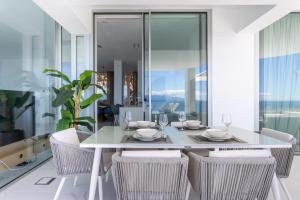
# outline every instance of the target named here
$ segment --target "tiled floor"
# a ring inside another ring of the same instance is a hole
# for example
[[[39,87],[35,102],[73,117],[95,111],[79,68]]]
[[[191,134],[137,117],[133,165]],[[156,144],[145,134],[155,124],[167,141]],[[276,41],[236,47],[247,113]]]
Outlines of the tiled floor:
[[[30,173],[9,186],[5,189],[0,192],[0,199],[3,200],[52,200],[60,181],[60,179],[56,174],[53,162],[50,159],[50,161]],[[81,176],[78,180],[77,185],[73,188],[73,178],[71,177],[67,180],[63,188],[60,198],[60,200],[83,200],[88,198],[89,176]],[[296,156],[293,164],[291,173],[290,178],[286,180],[287,186],[293,197],[297,200],[300,195],[300,156]],[[108,182],[103,181],[104,191],[104,200],[112,200],[116,199],[115,197],[113,185],[111,177]],[[37,185],[33,184],[43,177],[57,177],[50,185],[45,186]],[[190,199],[197,199],[195,195],[192,191]],[[269,200],[272,200],[272,195],[270,193]],[[285,200],[286,199],[284,195],[282,195],[282,199]]]

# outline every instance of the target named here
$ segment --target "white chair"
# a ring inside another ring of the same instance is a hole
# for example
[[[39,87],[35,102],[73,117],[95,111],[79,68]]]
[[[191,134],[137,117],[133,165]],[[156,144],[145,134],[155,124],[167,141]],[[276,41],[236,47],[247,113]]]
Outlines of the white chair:
[[[270,154],[268,151],[256,151],[250,150],[246,151],[242,150],[237,151],[232,150],[228,151],[217,151],[209,152],[209,157],[202,156],[192,151],[188,152],[189,160],[188,176],[192,186],[195,191],[198,192],[200,200],[231,200],[235,199],[242,200],[266,200],[271,186],[271,185],[275,170],[276,161]]]
[[[53,159],[57,170],[57,174],[63,176],[60,183],[55,195],[54,200],[57,200],[59,196],[67,177],[71,176],[75,176],[74,183],[73,185],[75,186],[77,181],[77,175],[84,174],[90,174],[92,170],[92,167],[94,155],[94,151],[90,149],[84,149],[79,147],[80,142],[88,137],[89,135],[76,132],[76,128],[72,128],[54,133],[50,138],[50,142],[53,155]],[[100,166],[98,182],[99,180],[99,186],[102,185],[102,177],[108,170],[111,164],[111,160],[112,152],[103,152],[101,167]],[[103,193],[99,191],[99,195]],[[102,199],[102,196],[99,197]],[[99,187],[100,189],[103,187]]]
[[[286,142],[290,143],[292,146],[291,148],[287,148],[271,149],[272,154],[275,158],[277,163],[276,168],[276,174],[279,180],[279,182],[282,188],[287,196],[289,200],[293,199],[292,198],[285,184],[282,179],[284,178],[288,178],[290,173],[291,167],[293,161],[295,149],[296,147],[297,141],[295,137],[289,134],[279,131],[274,130],[272,129],[264,128],[261,130],[261,134],[280,140]]]
[[[175,200],[182,200],[186,198],[187,180],[188,158],[186,155],[180,153],[180,151],[167,153],[169,151],[141,151],[137,152],[131,151],[119,153],[113,155],[112,173],[117,196],[118,200],[128,199],[133,200],[141,200],[143,199],[148,200],[152,199]]]

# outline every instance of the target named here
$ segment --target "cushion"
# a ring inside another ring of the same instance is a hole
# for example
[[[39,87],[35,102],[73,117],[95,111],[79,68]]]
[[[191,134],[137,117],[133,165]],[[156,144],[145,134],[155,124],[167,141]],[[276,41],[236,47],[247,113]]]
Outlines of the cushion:
[[[210,151],[209,153],[209,157],[233,157],[231,158],[238,157],[269,157],[271,156],[270,151],[266,150],[223,150],[225,151],[221,150],[223,151]]]
[[[290,142],[292,141],[294,137],[291,135],[290,134],[275,130],[267,128],[262,128],[261,133],[262,134],[279,140],[286,142]]]
[[[64,143],[76,145],[79,145],[80,143],[77,133],[75,128],[68,128],[70,129],[66,129],[52,134],[53,137],[57,140]]]
[[[147,150],[145,151],[122,151],[122,157],[133,157],[150,158],[170,158],[181,158],[181,154],[180,150]]]

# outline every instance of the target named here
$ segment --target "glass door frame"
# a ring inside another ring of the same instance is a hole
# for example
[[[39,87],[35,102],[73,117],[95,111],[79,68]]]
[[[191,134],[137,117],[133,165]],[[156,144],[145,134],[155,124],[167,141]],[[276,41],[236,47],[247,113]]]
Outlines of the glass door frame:
[[[149,81],[151,77],[151,20],[150,18],[152,13],[166,13],[170,14],[175,13],[182,14],[186,13],[187,14],[195,14],[206,13],[206,41],[207,53],[206,57],[207,67],[207,123],[209,127],[212,126],[213,117],[212,110],[213,112],[212,105],[212,66],[211,68],[212,59],[212,14],[211,10],[203,9],[205,10],[189,11],[190,10],[175,11],[177,12],[165,10],[155,11],[157,10],[149,11],[151,10],[146,11],[136,12],[120,10],[116,12],[117,11],[107,11],[99,12],[97,11],[93,13],[93,37],[92,41],[93,47],[93,68],[96,72],[97,70],[97,19],[100,16],[119,15],[117,16],[142,15],[143,30],[142,35],[142,71],[143,75],[142,88],[142,97],[143,99],[142,104],[144,112],[144,120],[146,117],[146,109],[149,109],[149,118],[151,115],[151,105],[149,105],[149,108],[146,108],[145,101],[145,40],[145,15],[148,14],[150,19],[148,24],[149,32],[149,43],[148,47],[149,55],[149,60],[148,62],[150,74]],[[94,116],[96,120],[95,129],[95,133],[98,129],[97,108],[97,104],[95,103],[94,111]],[[151,104],[151,94],[149,98],[149,104]],[[96,83],[96,76],[94,76],[94,83]],[[149,86],[149,91],[151,91],[151,83]],[[97,90],[94,86],[94,92]]]
[[[144,111],[144,64],[144,36],[144,13],[142,12],[131,12],[133,13],[121,12],[116,13],[114,12],[110,12],[106,13],[104,12],[102,13],[94,13],[93,20],[94,20],[93,25],[94,32],[93,39],[93,45],[94,67],[94,71],[97,71],[97,65],[98,61],[97,54],[97,19],[124,19],[135,18],[140,17],[142,20],[142,26],[143,24],[142,31],[142,44],[141,48],[142,58],[141,57],[142,65],[142,87],[141,85],[142,91],[142,107]],[[98,130],[98,116],[97,118],[98,112],[98,107],[96,102],[95,105],[94,110],[95,108],[94,117],[96,122],[95,125],[95,130]],[[95,75],[94,78],[94,83],[96,84],[97,77]],[[96,92],[96,88],[94,88],[94,92]],[[124,82],[123,79],[122,82]],[[122,94],[123,96],[123,91]]]
[[[212,96],[211,97],[212,92],[211,81],[212,80],[211,75],[211,42],[211,11],[209,10],[205,10],[203,11],[181,11],[183,12],[175,11],[177,12],[171,11],[152,11],[144,12],[143,14],[143,18],[144,26],[149,26],[148,27],[148,53],[149,61],[148,59],[149,81],[149,108],[145,107],[145,111],[147,108],[149,113],[148,119],[151,120],[152,108],[152,98],[151,91],[152,93],[151,74],[152,70],[151,69],[151,55],[152,51],[151,46],[152,39],[151,34],[151,15],[154,14],[205,14],[206,16],[206,43],[207,51],[206,55],[207,71],[207,86],[206,90],[207,92],[207,103],[206,108],[207,112],[206,114],[207,124],[209,127],[212,126],[212,100],[211,102]],[[149,15],[149,17],[148,24],[145,24],[146,20],[145,19],[145,15]],[[146,40],[145,36],[145,32],[144,34],[144,44]],[[146,49],[144,49],[145,53]],[[143,75],[146,76],[146,74]],[[146,78],[143,79],[146,80]],[[143,89],[146,90],[146,88]],[[144,63],[146,62],[145,60]],[[144,28],[145,31],[145,27]]]

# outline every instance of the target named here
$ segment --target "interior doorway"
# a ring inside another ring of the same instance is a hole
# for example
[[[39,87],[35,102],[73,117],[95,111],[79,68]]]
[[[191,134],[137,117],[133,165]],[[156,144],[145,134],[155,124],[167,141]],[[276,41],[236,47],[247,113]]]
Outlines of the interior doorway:
[[[120,125],[121,121],[120,116],[127,110],[131,110],[134,119],[143,119],[143,81],[144,77],[143,68],[143,15],[139,14],[134,15],[130,14],[120,14],[118,15],[106,14],[104,15],[96,15],[95,22],[96,35],[95,39],[96,45],[96,69],[99,74],[97,76],[97,83],[103,87],[106,94],[98,101],[97,106],[98,129],[105,125]]]

